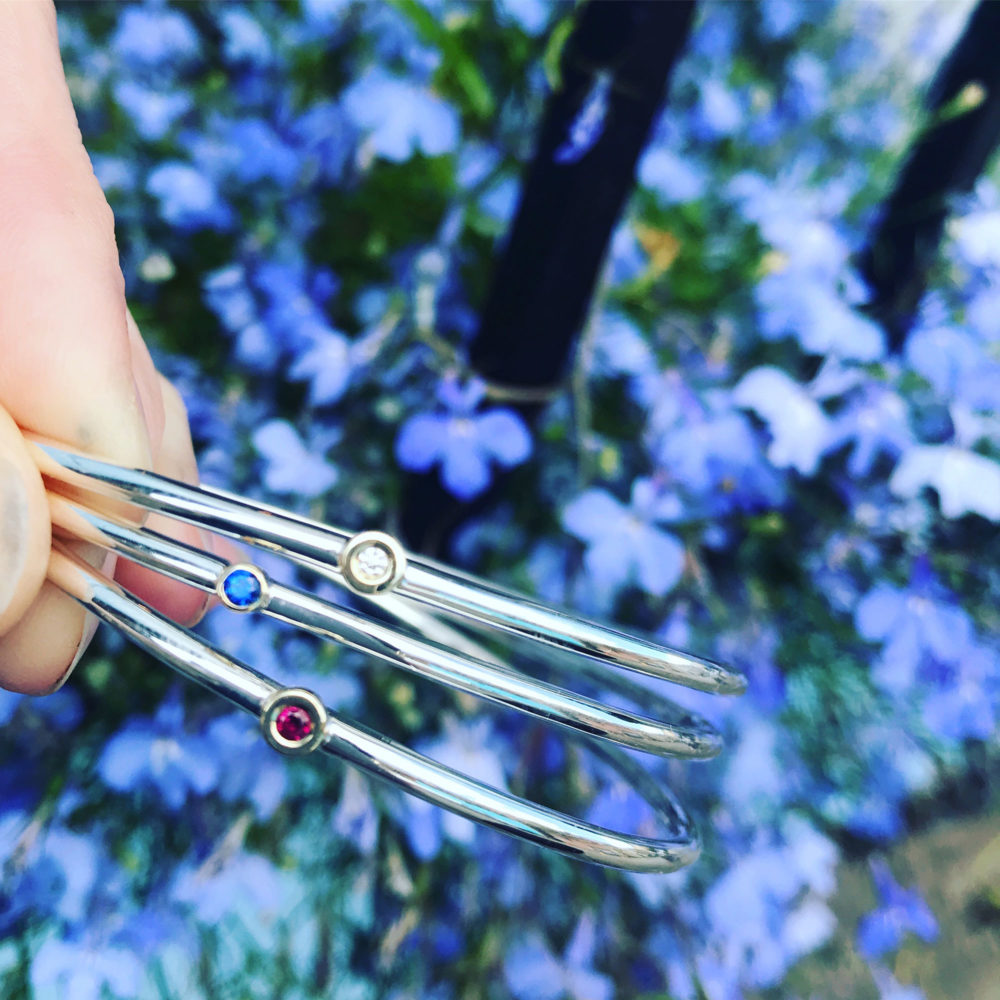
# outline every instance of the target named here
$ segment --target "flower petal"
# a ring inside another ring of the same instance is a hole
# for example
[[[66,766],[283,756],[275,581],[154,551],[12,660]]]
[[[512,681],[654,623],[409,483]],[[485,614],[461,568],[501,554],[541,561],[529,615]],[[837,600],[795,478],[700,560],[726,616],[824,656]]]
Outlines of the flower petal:
[[[503,466],[514,466],[526,460],[532,452],[532,440],[529,432],[521,417],[510,409],[495,409],[486,412],[475,418],[476,436],[482,448],[489,453]]]
[[[592,542],[618,532],[628,516],[627,508],[604,489],[592,488],[585,491],[569,503],[563,508],[562,522],[565,529],[583,541]]]
[[[439,461],[446,450],[447,442],[447,419],[429,413],[417,413],[410,417],[402,426],[396,440],[395,453],[400,466],[411,471],[427,471],[435,461]]]
[[[681,542],[671,534],[649,527],[640,533],[633,548],[633,553],[640,583],[644,590],[655,596],[662,596],[674,587],[682,576],[685,559],[685,549]]]

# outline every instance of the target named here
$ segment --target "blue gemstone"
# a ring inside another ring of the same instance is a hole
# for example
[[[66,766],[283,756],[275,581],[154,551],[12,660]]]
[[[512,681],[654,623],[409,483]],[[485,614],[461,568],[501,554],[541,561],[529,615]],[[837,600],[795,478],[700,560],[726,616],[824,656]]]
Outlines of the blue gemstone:
[[[243,609],[253,607],[260,599],[262,595],[262,589],[260,581],[255,574],[245,569],[236,569],[227,574],[223,582],[222,589],[227,599],[234,607]]]

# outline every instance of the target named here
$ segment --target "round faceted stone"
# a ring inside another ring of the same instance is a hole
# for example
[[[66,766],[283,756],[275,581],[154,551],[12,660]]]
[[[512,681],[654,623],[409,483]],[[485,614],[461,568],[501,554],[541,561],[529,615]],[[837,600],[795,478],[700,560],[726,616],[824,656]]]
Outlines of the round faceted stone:
[[[276,732],[284,739],[293,743],[298,743],[304,741],[314,732],[314,721],[307,709],[298,705],[286,705],[279,713],[274,723]]]
[[[358,550],[351,559],[351,566],[357,577],[365,583],[376,584],[381,582],[389,577],[393,570],[393,560],[391,554],[382,546],[376,543],[372,543]]]
[[[262,587],[261,582],[257,575],[247,569],[239,568],[231,571],[223,581],[222,589],[227,600],[236,608],[245,609],[255,606],[260,600],[262,596]]]
[[[260,721],[263,734],[272,747],[282,753],[297,755],[313,752],[323,744],[328,717],[327,709],[315,693],[303,688],[287,688],[276,691],[262,703]]]

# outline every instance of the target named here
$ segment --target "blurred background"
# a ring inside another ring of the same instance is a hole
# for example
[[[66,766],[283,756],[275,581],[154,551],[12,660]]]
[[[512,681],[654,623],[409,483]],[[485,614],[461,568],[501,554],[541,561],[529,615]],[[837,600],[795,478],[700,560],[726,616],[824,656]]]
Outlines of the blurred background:
[[[1000,841],[997,750],[1000,475],[1000,250],[998,5],[940,2],[569,3],[304,0],[294,4],[60,4],[64,63],[93,165],[113,207],[131,307],[157,359],[186,397],[204,480],[352,528],[380,527],[455,565],[745,669],[751,690],[735,702],[670,691],[722,727],[729,746],[715,762],[658,766],[699,822],[705,854],[694,868],[669,876],[627,875],[573,863],[458,821],[327,762],[286,762],[263,746],[252,723],[103,632],[68,686],[37,701],[0,692],[0,996],[27,998],[681,1000],[792,998],[992,1000],[1000,996]],[[550,732],[280,628],[214,611],[203,632],[267,674],[315,688],[331,706],[461,769],[598,821],[641,833],[652,822],[641,801]]]

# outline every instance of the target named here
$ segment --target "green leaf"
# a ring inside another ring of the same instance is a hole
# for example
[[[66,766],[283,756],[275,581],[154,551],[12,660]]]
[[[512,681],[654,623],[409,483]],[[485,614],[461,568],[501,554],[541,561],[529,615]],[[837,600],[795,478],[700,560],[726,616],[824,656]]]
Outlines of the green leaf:
[[[573,17],[569,16],[558,21],[550,33],[542,59],[542,66],[549,84],[553,92],[558,90],[562,87],[561,65],[562,55],[567,41],[573,29],[575,23]]]
[[[485,120],[491,118],[495,112],[496,103],[491,90],[472,56],[457,36],[457,32],[449,29],[450,21],[441,21],[416,0],[391,0],[395,7],[409,19],[423,40],[438,49],[443,57],[439,73],[440,78],[455,80],[474,116]]]

